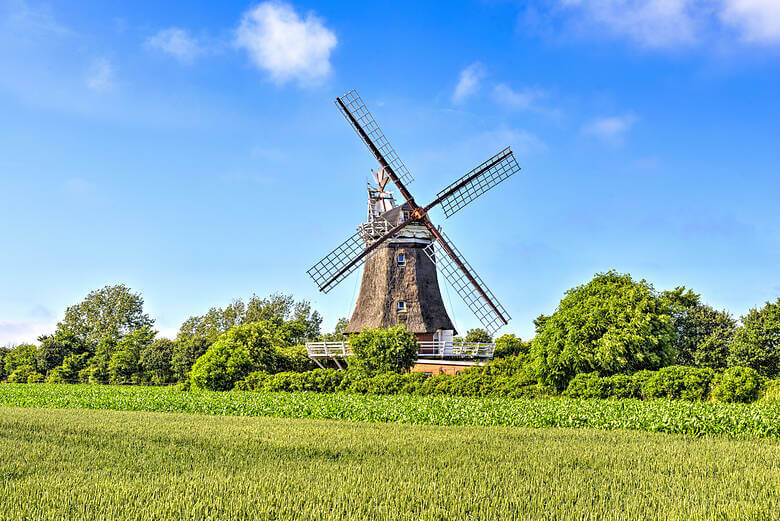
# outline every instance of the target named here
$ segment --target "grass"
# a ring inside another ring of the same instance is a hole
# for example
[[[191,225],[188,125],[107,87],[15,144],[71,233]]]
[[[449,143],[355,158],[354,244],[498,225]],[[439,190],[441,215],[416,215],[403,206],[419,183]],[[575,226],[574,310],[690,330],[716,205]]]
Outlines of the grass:
[[[193,519],[344,520],[541,519],[552,520],[780,520],[780,445],[774,440],[699,439],[642,432],[459,426],[453,427],[114,411],[0,408],[0,520],[186,520]]]
[[[689,435],[697,437],[714,435],[737,439],[766,438],[780,439],[780,405],[740,404],[725,404],[708,402],[617,400],[476,398],[441,396],[380,395],[297,393],[213,392],[182,392],[174,388],[51,384],[1,384],[0,389],[0,405],[19,407],[41,407],[199,413],[215,415],[262,416],[441,425],[590,428],[595,429],[626,429]]]

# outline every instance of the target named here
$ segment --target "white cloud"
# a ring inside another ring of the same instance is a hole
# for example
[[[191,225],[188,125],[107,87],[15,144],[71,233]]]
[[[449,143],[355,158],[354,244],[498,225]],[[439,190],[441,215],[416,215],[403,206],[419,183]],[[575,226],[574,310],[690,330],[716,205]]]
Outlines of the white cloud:
[[[185,63],[191,63],[196,57],[202,53],[202,49],[197,40],[190,36],[186,30],[174,27],[160,31],[146,40],[145,46],[150,49],[156,49],[172,56],[178,60]]]
[[[624,114],[626,115],[603,117],[597,118],[583,126],[582,130],[583,134],[597,138],[611,145],[618,145],[622,143],[627,133],[633,126],[636,121],[636,117],[631,114]]]
[[[239,27],[236,32],[235,42],[237,46],[245,49],[253,63],[259,68],[267,72],[273,80],[279,83],[295,80],[302,84],[318,83],[331,73],[330,55],[337,42],[335,34],[323,25],[322,21],[312,13],[308,13],[305,18],[301,18],[289,4],[275,2],[264,2],[244,13]]]
[[[575,30],[593,32],[594,27],[599,31],[607,31],[614,35],[630,39],[642,46],[652,48],[671,48],[733,38],[733,33],[729,28],[734,29],[745,43],[780,44],[780,1],[776,0],[555,0],[560,9],[551,11],[551,15],[560,14],[575,15],[567,20],[563,32],[571,32]],[[531,25],[538,25],[540,16],[536,11]]]
[[[723,0],[723,7],[719,17],[724,23],[737,29],[745,41],[759,43],[780,43],[780,0]]]
[[[536,103],[541,99],[546,97],[546,93],[540,89],[526,88],[518,91],[503,83],[494,86],[493,94],[496,101],[500,104],[508,108],[515,110],[527,110],[537,108]]]
[[[586,20],[621,36],[627,37],[645,47],[667,47],[694,43],[698,38],[699,17],[702,13],[697,8],[704,2],[701,0],[560,0],[563,6],[579,10]]]
[[[485,68],[480,62],[476,62],[463,69],[460,73],[458,82],[452,96],[452,102],[458,104],[464,102],[465,100],[478,92],[482,80],[485,76]]]
[[[114,86],[114,68],[108,60],[102,58],[94,61],[85,79],[86,84],[90,89],[101,92],[111,90]]]
[[[44,334],[49,334],[56,328],[56,321],[26,320],[20,320],[18,321],[0,321],[0,346],[17,345],[23,343],[33,343],[37,344],[37,338]]]

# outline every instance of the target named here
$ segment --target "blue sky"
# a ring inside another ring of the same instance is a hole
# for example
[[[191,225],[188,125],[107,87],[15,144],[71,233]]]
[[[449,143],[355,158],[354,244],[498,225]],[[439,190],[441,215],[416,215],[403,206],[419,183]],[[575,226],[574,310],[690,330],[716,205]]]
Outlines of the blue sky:
[[[565,290],[611,268],[651,281],[659,289],[690,286],[712,305],[737,315],[780,295],[780,168],[780,4],[773,0],[557,0],[535,2],[411,3],[270,3],[46,2],[0,0],[0,345],[30,340],[51,329],[67,307],[95,288],[121,282],[142,293],[161,333],[171,336],[185,318],[238,298],[284,291],[309,300],[324,314],[326,330],[352,310],[360,278],[356,273],[328,295],[319,294],[304,271],[353,232],[365,212],[365,181],[376,164],[333,105],[333,98],[356,87],[416,179],[410,187],[420,202],[509,144],[524,170],[447,221],[436,211],[433,215],[514,318],[504,331],[531,337],[533,317],[553,310]],[[463,331],[478,325],[452,289],[443,291],[457,327]]]

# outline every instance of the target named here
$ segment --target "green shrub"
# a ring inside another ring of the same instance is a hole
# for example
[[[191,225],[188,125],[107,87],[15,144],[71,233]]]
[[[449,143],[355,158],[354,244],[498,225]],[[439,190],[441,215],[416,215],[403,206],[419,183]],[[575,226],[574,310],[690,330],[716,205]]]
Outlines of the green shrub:
[[[780,379],[776,379],[774,380],[770,380],[765,383],[764,388],[761,395],[760,403],[765,404],[780,404]]]
[[[45,380],[49,383],[77,383],[84,381],[81,376],[81,371],[83,371],[89,357],[89,353],[82,353],[82,354],[66,356],[63,360],[62,364],[51,371]]]
[[[716,378],[712,389],[712,397],[718,401],[725,402],[734,402],[749,403],[755,401],[758,397],[761,386],[761,378],[755,369],[746,367],[731,367],[721,374]]]
[[[407,331],[402,324],[391,328],[384,329],[380,328],[368,329],[351,337],[350,342],[354,355],[349,358],[350,370],[360,375],[368,377],[387,372],[402,372],[408,370],[417,359],[418,347],[417,341],[413,334]]]
[[[5,374],[8,374],[9,383],[11,380],[11,375],[19,369],[25,368],[22,372],[26,371],[24,378],[25,383],[29,372],[37,370],[37,346],[30,344],[21,344],[16,346],[6,353],[3,360]]]
[[[27,383],[40,383],[44,382],[45,378],[42,374],[36,371],[34,371],[29,374],[27,379]]]
[[[190,374],[192,386],[197,389],[220,390],[231,390],[238,381],[246,377],[250,372],[259,370],[270,372],[276,367],[277,357],[276,351],[272,345],[274,338],[271,329],[262,321],[233,327],[219,337],[195,363]]]
[[[706,399],[709,394],[710,385],[716,373],[711,368],[697,368],[685,366],[669,366],[661,369],[646,381],[642,389],[643,395],[648,398],[661,398],[680,399],[693,401]]]
[[[297,391],[309,391],[329,393],[337,390],[346,374],[345,372],[332,369],[316,369],[308,372],[283,372],[271,374],[261,371],[252,372],[243,379],[236,383],[235,389],[240,390],[272,392],[284,391],[288,392]]]
[[[285,347],[277,348],[277,358],[273,372],[293,371],[294,372],[304,372],[316,369],[317,365],[308,356],[305,344]]]
[[[23,365],[15,368],[9,375],[7,379],[8,383],[27,383],[28,379],[31,374],[36,372],[34,366],[30,365]]]
[[[494,358],[499,359],[511,356],[524,355],[528,353],[528,344],[523,342],[521,339],[513,334],[505,334],[495,340]]]
[[[610,389],[610,397],[622,399],[629,398],[642,398],[642,381],[640,384],[640,378],[636,378],[632,375],[619,374],[608,377]]]
[[[605,378],[601,378],[597,372],[592,372],[588,373],[581,373],[574,377],[563,394],[566,396],[574,398],[607,398],[610,394],[610,389]]]

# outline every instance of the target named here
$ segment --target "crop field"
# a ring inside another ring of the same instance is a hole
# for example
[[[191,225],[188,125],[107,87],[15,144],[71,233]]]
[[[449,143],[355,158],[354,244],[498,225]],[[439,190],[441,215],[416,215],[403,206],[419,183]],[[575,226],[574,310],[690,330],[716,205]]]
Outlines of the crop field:
[[[95,410],[0,408],[0,520],[111,520],[248,519],[319,520],[323,519],[420,520],[463,519],[669,520],[780,519],[780,445],[774,440],[731,440],[723,438],[698,438],[641,432],[466,426],[439,426]]]
[[[476,398],[444,396],[430,396],[297,393],[219,392],[185,392],[172,388],[150,387],[49,384],[1,384],[0,389],[0,406],[123,410],[165,412],[180,412],[216,415],[261,416],[438,425],[463,425],[643,430],[700,437],[713,435],[739,439],[766,438],[780,439],[780,405],[742,404],[728,404],[707,402],[618,400]]]

